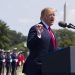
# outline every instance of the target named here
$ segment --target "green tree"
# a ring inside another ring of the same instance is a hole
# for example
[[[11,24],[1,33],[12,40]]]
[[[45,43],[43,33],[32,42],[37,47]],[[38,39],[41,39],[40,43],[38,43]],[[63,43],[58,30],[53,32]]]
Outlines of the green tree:
[[[60,30],[55,30],[56,34],[57,42],[58,46],[62,47],[69,46],[74,46],[75,44],[75,32],[65,29],[58,29]]]
[[[9,38],[8,31],[9,33],[9,28],[6,24],[5,22],[0,20],[0,47],[1,49],[5,49],[5,48],[9,47],[10,39]]]

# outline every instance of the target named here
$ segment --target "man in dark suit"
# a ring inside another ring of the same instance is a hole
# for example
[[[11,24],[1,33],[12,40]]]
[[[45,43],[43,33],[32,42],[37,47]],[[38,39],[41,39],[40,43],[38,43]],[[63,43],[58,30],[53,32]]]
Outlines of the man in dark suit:
[[[44,8],[41,13],[41,18],[40,16],[41,22],[31,27],[31,28],[28,35],[27,42],[27,46],[29,49],[30,53],[23,67],[23,71],[22,72],[27,74],[25,75],[42,75],[42,69],[41,71],[42,67],[42,63],[43,65],[42,59],[51,52],[55,51],[56,49],[56,41],[55,36],[51,28],[52,24],[53,25],[55,18],[55,9],[53,8]]]

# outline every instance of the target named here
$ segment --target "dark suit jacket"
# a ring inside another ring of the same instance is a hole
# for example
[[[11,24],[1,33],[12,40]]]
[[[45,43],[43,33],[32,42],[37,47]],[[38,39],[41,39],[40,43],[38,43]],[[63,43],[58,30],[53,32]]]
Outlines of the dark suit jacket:
[[[43,30],[44,30],[41,35],[41,38],[38,38],[37,36],[37,32],[35,26],[35,25],[31,27],[31,28],[28,35],[27,44],[28,49],[29,47],[30,54],[27,59],[23,67],[23,73],[27,72],[30,68],[32,68],[35,63],[40,63],[38,62],[42,63],[42,59],[46,56],[44,55],[48,55],[49,53],[54,51],[55,50],[52,42],[52,38],[51,38],[50,34],[45,26],[42,22],[39,23],[43,25]]]

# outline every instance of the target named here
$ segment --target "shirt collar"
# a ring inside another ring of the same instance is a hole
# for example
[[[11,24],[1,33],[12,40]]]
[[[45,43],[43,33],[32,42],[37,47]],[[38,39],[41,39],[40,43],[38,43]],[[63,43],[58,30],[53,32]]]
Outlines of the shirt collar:
[[[47,29],[50,27],[42,20],[40,21],[44,24]]]

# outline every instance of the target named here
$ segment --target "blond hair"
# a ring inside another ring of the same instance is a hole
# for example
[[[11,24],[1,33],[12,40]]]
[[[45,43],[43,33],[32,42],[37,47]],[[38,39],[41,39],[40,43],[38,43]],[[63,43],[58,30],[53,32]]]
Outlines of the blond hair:
[[[51,11],[55,12],[57,10],[53,8],[45,8],[41,11],[41,15],[40,20],[42,18],[47,11]]]

